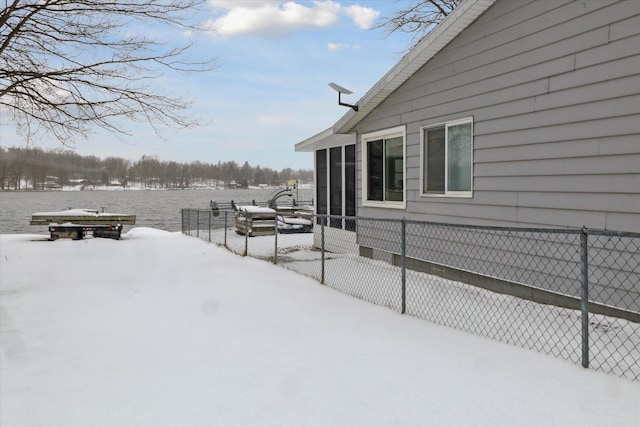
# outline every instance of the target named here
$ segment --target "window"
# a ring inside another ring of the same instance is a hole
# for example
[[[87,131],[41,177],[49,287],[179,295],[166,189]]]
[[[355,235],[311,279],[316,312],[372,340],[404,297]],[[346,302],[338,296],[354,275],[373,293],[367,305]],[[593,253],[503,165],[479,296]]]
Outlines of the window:
[[[362,135],[363,151],[363,194],[367,196],[362,205],[405,208],[405,202],[404,192],[405,186],[405,133],[404,126],[383,131]]]
[[[422,142],[423,168],[422,177],[422,191],[424,195],[472,196],[473,159],[473,138],[472,123],[471,119],[466,119],[423,129]]]

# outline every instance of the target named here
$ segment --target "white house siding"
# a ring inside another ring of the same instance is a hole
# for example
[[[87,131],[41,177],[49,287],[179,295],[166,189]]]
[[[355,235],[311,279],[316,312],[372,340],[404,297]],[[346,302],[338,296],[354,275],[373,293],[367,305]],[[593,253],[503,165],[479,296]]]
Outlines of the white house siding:
[[[362,134],[402,125],[406,126],[407,142],[407,210],[362,207],[360,193],[358,215],[364,217],[401,218],[463,224],[550,227],[578,227],[640,232],[640,1],[499,0],[356,126],[358,141]],[[428,197],[420,195],[420,127],[473,116],[474,136],[473,198]],[[361,189],[361,166],[359,162],[358,182]]]

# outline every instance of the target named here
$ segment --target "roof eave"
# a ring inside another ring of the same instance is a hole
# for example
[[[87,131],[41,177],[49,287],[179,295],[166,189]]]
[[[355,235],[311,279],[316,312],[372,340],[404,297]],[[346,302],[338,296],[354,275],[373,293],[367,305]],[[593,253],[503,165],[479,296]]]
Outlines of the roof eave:
[[[311,137],[296,144],[295,149],[296,152],[312,152],[319,149],[328,148],[333,146],[346,145],[351,143],[355,144],[356,140],[355,134],[335,134],[333,128],[329,128]]]

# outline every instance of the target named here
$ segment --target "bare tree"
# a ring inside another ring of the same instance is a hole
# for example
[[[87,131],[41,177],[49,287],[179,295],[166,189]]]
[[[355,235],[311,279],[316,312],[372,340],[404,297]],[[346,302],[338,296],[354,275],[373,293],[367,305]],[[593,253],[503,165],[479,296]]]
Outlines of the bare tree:
[[[462,0],[413,0],[411,4],[396,11],[393,15],[383,17],[380,22],[375,28],[384,29],[388,35],[398,31],[412,34],[412,44],[418,41],[436,25],[446,17]]]
[[[143,28],[157,31],[159,27],[187,31],[196,29],[191,23],[203,0],[4,0],[4,7],[0,12],[0,110],[8,110],[20,133],[28,141],[41,132],[50,134],[66,145],[78,137],[86,137],[91,127],[98,126],[118,135],[127,134],[119,120],[147,121],[157,133],[161,127],[186,128],[198,123],[185,115],[191,103],[181,96],[170,96],[151,86],[151,80],[170,70],[189,72],[212,70],[216,60],[188,60],[187,55],[191,42],[169,47],[160,40],[143,35]]]

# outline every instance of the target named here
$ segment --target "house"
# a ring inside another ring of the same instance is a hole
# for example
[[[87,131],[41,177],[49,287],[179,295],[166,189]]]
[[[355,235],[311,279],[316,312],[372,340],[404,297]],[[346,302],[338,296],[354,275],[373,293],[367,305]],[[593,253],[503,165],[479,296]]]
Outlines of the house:
[[[413,220],[475,225],[553,228],[587,228],[640,232],[640,1],[566,0],[465,0],[396,64],[357,103],[358,111],[350,109],[332,127],[295,145],[295,150],[315,153],[316,213],[374,218],[404,218]],[[347,221],[331,221],[331,226],[349,233],[355,228]]]

